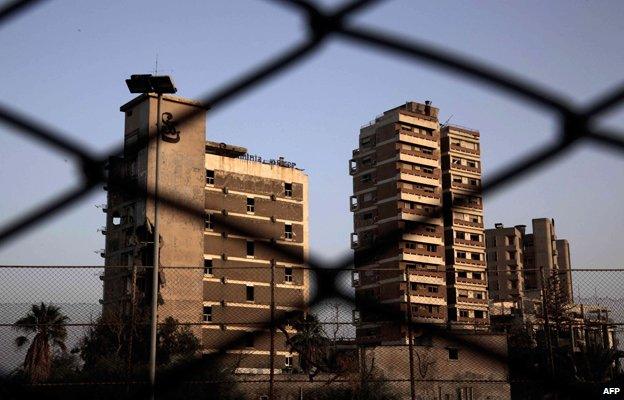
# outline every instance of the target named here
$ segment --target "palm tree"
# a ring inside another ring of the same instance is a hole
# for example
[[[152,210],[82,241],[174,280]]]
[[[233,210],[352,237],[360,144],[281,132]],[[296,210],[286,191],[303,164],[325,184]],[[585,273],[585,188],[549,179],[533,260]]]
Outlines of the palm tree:
[[[35,334],[27,351],[24,362],[24,372],[32,382],[41,382],[47,380],[51,374],[52,354],[51,350],[55,347],[64,352],[67,350],[65,343],[67,333],[65,325],[70,319],[60,312],[60,308],[51,304],[47,305],[43,302],[39,305],[33,304],[30,311],[23,317],[14,323],[14,329],[26,334],[22,336],[18,336],[15,340],[16,347],[20,348],[27,344],[30,340],[28,335]]]
[[[303,371],[308,374],[310,381],[313,381],[314,376],[326,368],[329,340],[325,335],[322,326],[317,317],[311,314],[307,314],[304,318],[296,318],[288,322],[297,332],[291,336],[285,328],[281,331],[286,335],[287,341],[291,351],[298,353],[300,358],[300,366]]]

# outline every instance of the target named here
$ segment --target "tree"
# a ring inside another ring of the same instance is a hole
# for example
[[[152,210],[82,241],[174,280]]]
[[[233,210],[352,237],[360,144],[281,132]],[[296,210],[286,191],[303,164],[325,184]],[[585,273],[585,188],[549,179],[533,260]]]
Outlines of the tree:
[[[45,381],[50,377],[52,366],[52,357],[54,348],[60,349],[63,353],[67,351],[65,343],[67,335],[66,325],[70,319],[62,313],[59,307],[50,304],[48,305],[42,302],[40,305],[33,304],[30,310],[25,316],[14,323],[14,329],[25,334],[16,338],[15,343],[18,348],[25,346],[30,340],[30,344],[26,354],[23,366],[23,371],[31,382],[41,382]],[[35,334],[32,342],[27,335]]]
[[[297,331],[291,337],[286,329],[281,329],[287,338],[287,343],[292,351],[297,352],[299,355],[301,369],[308,374],[310,381],[323,369],[324,362],[329,344],[329,340],[325,336],[323,329],[317,317],[311,313],[302,318],[296,318],[288,323]]]

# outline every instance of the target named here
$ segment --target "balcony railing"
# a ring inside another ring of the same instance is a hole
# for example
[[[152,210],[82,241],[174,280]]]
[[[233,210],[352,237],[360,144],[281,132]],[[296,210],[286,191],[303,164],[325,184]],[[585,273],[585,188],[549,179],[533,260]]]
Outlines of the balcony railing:
[[[400,148],[400,144],[396,147],[400,150],[400,153],[413,156],[418,157],[434,160],[438,160],[439,158],[439,151],[435,151],[431,154],[425,153],[421,151],[416,150],[412,150]]]
[[[399,167],[400,172],[406,174],[424,177],[426,178],[438,180],[440,176],[440,174],[438,170],[437,170],[432,173],[425,172],[420,170],[409,169],[401,167]]]
[[[425,197],[431,197],[429,198],[439,199],[440,195],[438,191],[436,189],[432,192],[421,189],[408,188],[404,186],[400,185],[399,185],[397,189],[398,193],[403,193],[417,195]]]
[[[460,277],[456,277],[456,282],[459,283],[474,284],[486,286],[487,284],[486,280],[482,279],[468,278]]]
[[[399,127],[397,131],[397,134],[410,136],[413,137],[427,140],[432,141],[437,143],[438,142],[440,138],[439,133],[432,133],[431,135],[425,134],[422,133],[404,129]]]
[[[456,151],[469,154],[478,155],[480,154],[480,151],[477,149],[471,149],[457,145],[453,144],[451,144],[450,147],[450,149]]]
[[[456,257],[455,261],[458,263],[473,265],[485,266],[486,264],[486,262],[482,260],[475,260],[463,258],[460,258]]]
[[[481,169],[477,167],[472,167],[464,165],[451,163],[451,169],[453,169],[471,172],[479,174],[481,173]]]
[[[458,302],[462,303],[475,304],[488,304],[488,300],[486,299],[481,299],[465,297],[458,296]]]
[[[468,221],[461,219],[456,219],[453,219],[453,223],[457,225],[474,227],[478,227],[482,228],[483,227],[483,223],[481,222],[476,222]]]
[[[480,241],[468,240],[459,238],[455,238],[454,241],[455,244],[459,244],[468,246],[479,247],[484,247],[484,243]]]

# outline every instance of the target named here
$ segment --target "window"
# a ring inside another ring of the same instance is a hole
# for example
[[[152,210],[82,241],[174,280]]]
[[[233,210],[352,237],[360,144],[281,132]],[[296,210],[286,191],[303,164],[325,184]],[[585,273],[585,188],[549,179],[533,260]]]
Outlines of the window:
[[[246,301],[254,301],[255,299],[255,297],[254,286],[246,286]]]
[[[214,185],[215,179],[215,175],[213,170],[206,170],[206,184],[209,185]]]
[[[363,202],[368,202],[373,200],[373,194],[370,192],[363,194]]]
[[[369,173],[365,173],[367,174],[363,174],[361,178],[361,181],[364,183],[372,181],[372,175]]]
[[[204,306],[203,309],[203,321],[206,322],[211,322],[212,320],[212,306]]]
[[[205,218],[205,229],[208,230],[212,230],[214,227],[214,225],[212,221],[212,214],[210,213],[206,213]]]
[[[450,360],[458,360],[458,349],[456,348],[447,348],[448,352],[448,356]]]
[[[459,310],[459,313],[460,317],[468,318],[469,317],[469,313],[468,310]]]
[[[422,167],[421,170],[426,173],[431,174],[433,174],[434,170],[433,168],[429,167]]]
[[[474,161],[469,160],[468,162],[467,160],[467,165],[470,167],[475,168],[477,167],[477,163]]]
[[[287,283],[292,283],[293,281],[293,270],[291,267],[288,267],[284,268],[284,281]]]
[[[427,287],[427,291],[430,293],[438,293],[438,288],[439,287],[430,285]]]
[[[422,153],[431,155],[432,153],[433,155],[433,149],[430,148],[422,147],[421,150]]]
[[[212,259],[204,259],[204,275],[212,275],[213,273],[213,266]]]
[[[292,193],[293,188],[292,187],[292,183],[285,183],[284,186],[284,195],[287,197],[292,197]]]
[[[291,368],[293,365],[293,359],[292,355],[288,355],[286,356],[285,357],[285,364],[284,364],[286,368]]]
[[[373,218],[373,213],[368,212],[370,213],[365,213],[362,215],[362,219],[365,220],[369,220]]]
[[[252,333],[246,333],[244,337],[244,346],[248,348],[253,348],[254,346],[254,334]]]
[[[460,183],[462,183],[462,178],[459,176],[453,176],[453,182]]]
[[[457,158],[453,158],[452,160],[452,164],[455,165],[461,165],[461,159]]]
[[[460,278],[467,278],[467,272],[465,271],[458,271],[457,273],[457,277]]]
[[[460,259],[466,259],[466,252],[460,251],[458,251],[457,254],[457,258]]]
[[[475,292],[474,297],[477,299],[484,299],[484,292]]]
[[[433,244],[427,244],[426,246],[426,250],[430,252],[436,252],[437,250],[437,245]]]
[[[480,236],[477,234],[470,234],[470,239],[471,241],[475,241],[479,242],[480,240]]]
[[[247,257],[254,257],[255,253],[255,243],[252,241],[247,241],[246,244],[246,253]]]
[[[469,183],[472,185],[478,185],[478,180],[474,179],[469,179]]]
[[[510,260],[515,260],[516,256],[516,252],[514,251],[508,251],[507,254],[507,259]]]
[[[482,274],[478,272],[473,272],[472,275],[473,279],[481,280],[482,278]]]
[[[481,319],[485,317],[484,312],[485,311],[479,310],[475,310],[474,313],[475,314],[475,318],[477,318]]]
[[[479,253],[471,253],[471,260],[477,261],[481,260],[481,257]]]
[[[405,242],[405,248],[410,249],[416,249],[416,243],[410,242]]]
[[[292,224],[285,224],[284,229],[284,233],[285,239],[290,240],[294,239],[293,238],[293,231]]]
[[[250,213],[254,213],[255,211],[255,199],[253,198],[247,198],[247,212]]]

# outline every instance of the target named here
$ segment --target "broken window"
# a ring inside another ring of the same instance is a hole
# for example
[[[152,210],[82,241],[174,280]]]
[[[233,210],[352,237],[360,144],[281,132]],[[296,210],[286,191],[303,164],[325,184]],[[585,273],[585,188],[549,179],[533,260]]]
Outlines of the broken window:
[[[247,198],[247,212],[250,213],[254,213],[255,211],[255,199],[253,198]]]

